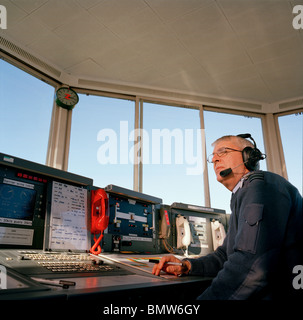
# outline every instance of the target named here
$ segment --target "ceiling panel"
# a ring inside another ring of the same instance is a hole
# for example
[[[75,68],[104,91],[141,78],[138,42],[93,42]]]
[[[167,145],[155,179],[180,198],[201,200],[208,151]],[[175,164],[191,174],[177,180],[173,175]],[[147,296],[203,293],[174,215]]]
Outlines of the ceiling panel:
[[[105,71],[101,66],[92,60],[90,59],[86,59],[77,64],[72,66],[72,67],[66,69],[66,71],[72,74],[77,73],[81,78],[89,76],[91,77],[100,78],[104,77],[106,72]]]
[[[11,2],[17,6],[22,9],[27,13],[29,14],[36,10],[47,2],[48,0],[11,0]]]
[[[180,0],[146,0],[145,2],[150,6],[165,23],[169,23],[170,21],[187,14],[193,12],[202,7],[212,4],[212,0],[207,0],[203,1],[199,0],[186,0],[188,1]]]
[[[259,102],[261,103],[265,101],[269,101],[272,97],[271,92],[266,86],[260,76],[250,76],[252,77],[241,78],[237,78],[232,81],[227,81],[221,85],[222,89],[226,94],[228,96],[232,95],[236,99],[246,99],[251,101],[255,101],[260,98]],[[252,92],[251,88],[254,88]]]
[[[225,25],[226,20],[224,16],[214,1],[206,3],[208,4],[189,13],[185,14],[169,23],[168,24],[176,33],[181,39],[185,38],[189,35],[196,35],[198,38],[201,34],[203,35],[213,28],[221,25]]]
[[[88,12],[97,18],[101,22],[105,25],[109,27],[116,24],[125,23],[125,21],[131,20],[133,16],[143,9],[147,8],[147,4],[143,1],[139,0],[108,0],[103,0],[96,5],[90,8]],[[82,3],[86,0],[77,0]]]
[[[78,19],[78,21],[81,21],[83,12],[83,8],[74,0],[66,0],[62,1],[58,0],[48,0],[46,3],[30,14],[34,18],[38,20],[48,27],[52,30],[73,20]],[[15,0],[15,2],[24,2],[21,0]],[[82,23],[86,21],[82,20]],[[35,30],[32,31],[35,32]]]
[[[8,29],[5,30],[8,31],[9,27],[14,25],[14,24],[18,22],[27,16],[27,13],[21,8],[20,8],[14,4],[14,3],[9,0],[1,0],[1,5],[5,6],[7,13],[7,19]],[[0,30],[1,32],[1,28]]]
[[[303,43],[297,34],[295,34],[285,38],[281,38],[275,42],[271,42],[263,46],[262,46],[248,50],[249,55],[255,64],[263,61],[270,60],[280,57],[286,54],[296,53],[297,52],[303,56]]]
[[[18,42],[22,42],[26,46],[32,43],[41,39],[46,39],[53,34],[48,28],[38,21],[30,16],[27,16],[13,24],[10,23],[8,28],[5,33],[13,38]],[[37,32],[33,32],[34,29]]]
[[[272,42],[275,42],[282,38],[287,37],[295,32],[292,26],[292,21],[293,17],[292,13],[292,9],[288,1],[283,1],[279,0],[273,1],[274,0],[262,1],[258,0],[254,2],[254,6],[252,6],[252,1],[241,1],[250,3],[250,9],[246,10],[242,13],[235,16],[232,14],[227,16],[229,22],[240,41],[248,49],[254,48],[265,45]],[[220,1],[221,5],[224,1]]]
[[[109,24],[105,24],[107,28],[108,28],[115,34],[119,37],[127,42],[140,37],[152,31],[154,27],[162,23],[159,19],[153,12],[150,8],[147,7],[141,10],[137,10],[129,16],[123,17],[121,20],[112,18],[114,19]]]

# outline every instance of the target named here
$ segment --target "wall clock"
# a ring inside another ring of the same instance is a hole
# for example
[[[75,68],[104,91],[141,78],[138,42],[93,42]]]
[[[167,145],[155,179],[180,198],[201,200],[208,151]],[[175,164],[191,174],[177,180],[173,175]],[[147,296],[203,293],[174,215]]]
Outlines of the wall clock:
[[[69,110],[72,110],[77,103],[78,103],[79,99],[78,95],[75,91],[71,89],[66,87],[61,87],[63,88],[59,88],[56,92],[55,99],[57,105],[63,108],[65,108]]]

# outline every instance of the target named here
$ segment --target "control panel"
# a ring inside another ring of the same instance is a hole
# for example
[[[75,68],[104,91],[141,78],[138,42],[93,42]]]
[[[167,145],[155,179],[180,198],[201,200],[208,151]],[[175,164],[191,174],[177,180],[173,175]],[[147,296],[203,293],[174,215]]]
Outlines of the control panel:
[[[217,246],[222,244],[225,236],[225,230],[227,227],[227,221],[225,211],[222,210],[181,203],[174,203],[170,206],[162,204],[159,213],[159,239],[162,252],[179,253],[183,253],[195,255],[205,255],[215,250]]]
[[[133,251],[131,252],[153,253],[158,252],[156,237],[157,239],[155,223],[155,206],[163,201],[161,199],[133,191],[113,185],[109,185],[104,189],[108,194],[109,218],[108,228],[104,231],[103,247],[104,251],[110,252]]]
[[[0,264],[12,269],[13,269],[21,274],[29,276],[42,276],[48,278],[54,278],[59,276],[64,278],[68,277],[85,276],[91,276],[118,275],[131,274],[130,272],[120,268],[115,264],[111,264],[103,260],[85,253],[52,252],[47,252],[40,250],[0,250]]]

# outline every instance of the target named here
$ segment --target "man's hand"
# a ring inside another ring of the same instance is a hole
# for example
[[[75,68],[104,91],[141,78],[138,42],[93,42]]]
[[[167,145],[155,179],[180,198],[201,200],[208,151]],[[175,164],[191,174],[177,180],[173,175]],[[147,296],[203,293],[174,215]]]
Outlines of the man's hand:
[[[159,276],[161,271],[162,270],[166,272],[166,273],[173,274],[177,276],[179,276],[190,273],[189,272],[191,267],[191,265],[189,261],[184,261],[180,260],[172,255],[170,255],[162,258],[159,263],[154,265],[152,272],[155,275]],[[169,264],[170,262],[180,264],[180,265]]]

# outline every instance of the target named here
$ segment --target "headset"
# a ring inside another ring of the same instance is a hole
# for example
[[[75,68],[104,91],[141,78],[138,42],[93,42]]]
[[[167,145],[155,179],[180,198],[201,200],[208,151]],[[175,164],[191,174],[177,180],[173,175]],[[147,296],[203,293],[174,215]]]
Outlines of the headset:
[[[254,147],[248,147],[250,146],[245,147],[242,151],[242,156],[245,167],[250,171],[254,171],[259,169],[259,162],[260,160],[264,160],[267,156],[264,154],[257,148],[255,140],[252,138],[251,134],[247,133],[245,134],[238,134],[237,136],[245,139],[249,138],[248,139],[252,140]]]

